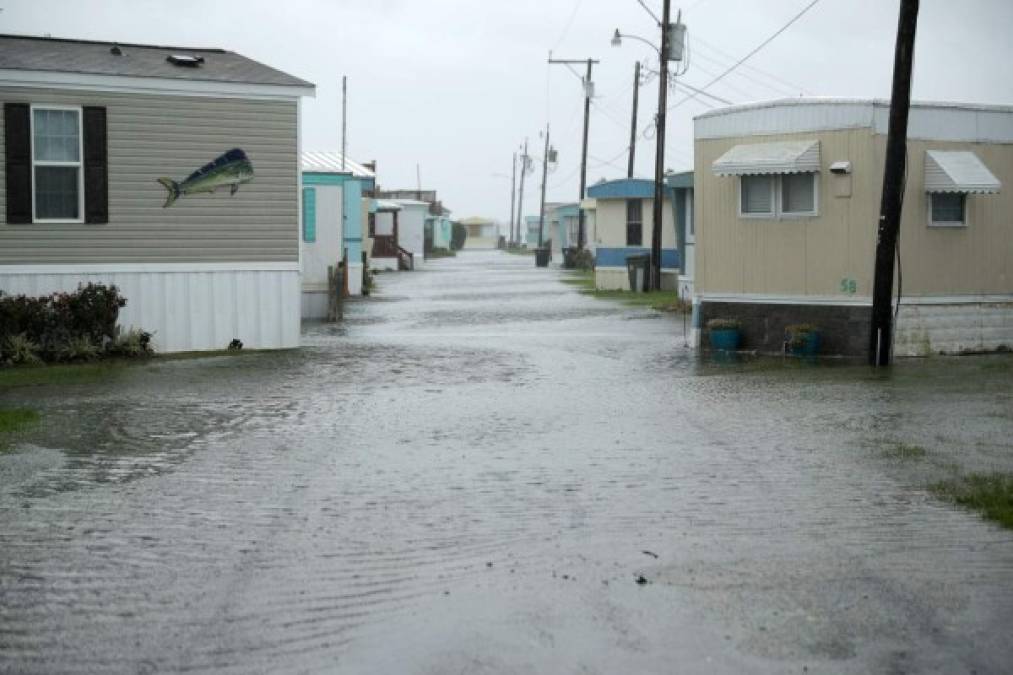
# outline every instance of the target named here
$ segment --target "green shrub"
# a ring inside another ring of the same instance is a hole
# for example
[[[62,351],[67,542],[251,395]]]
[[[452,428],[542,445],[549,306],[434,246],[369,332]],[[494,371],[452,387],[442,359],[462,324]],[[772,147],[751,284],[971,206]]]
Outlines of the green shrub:
[[[135,358],[154,354],[154,349],[151,345],[152,333],[138,329],[131,329],[125,332],[118,332],[117,336],[108,346],[107,353],[112,356]]]
[[[572,261],[574,269],[585,270],[594,270],[594,256],[589,249],[584,248],[573,252]]]
[[[40,361],[90,361],[106,355],[115,356],[139,356],[152,353],[150,333],[136,330],[121,334],[117,324],[119,310],[127,304],[116,286],[89,283],[80,285],[77,291],[70,293],[62,292],[39,297],[21,295],[13,296],[0,292],[0,365],[32,364]]]
[[[13,365],[28,365],[42,363],[39,356],[40,346],[23,334],[8,336],[0,345],[0,363],[5,363]]]
[[[40,357],[51,360],[72,338],[84,336],[96,345],[104,345],[115,337],[118,312],[127,303],[116,287],[90,283],[81,286],[73,293],[54,293],[48,296],[32,297],[21,295],[11,296],[0,293],[0,343],[15,335],[22,335],[39,346]]]
[[[741,330],[741,323],[738,319],[724,318],[716,318],[708,321],[706,325],[707,329],[712,331],[723,330]]]
[[[56,352],[56,356],[57,360],[65,362],[85,362],[92,361],[98,358],[100,354],[100,348],[86,335],[78,335],[67,338],[59,347]]]
[[[453,222],[452,225],[451,246],[451,250],[456,251],[460,250],[463,248],[467,238],[467,228],[462,224],[457,222]]]

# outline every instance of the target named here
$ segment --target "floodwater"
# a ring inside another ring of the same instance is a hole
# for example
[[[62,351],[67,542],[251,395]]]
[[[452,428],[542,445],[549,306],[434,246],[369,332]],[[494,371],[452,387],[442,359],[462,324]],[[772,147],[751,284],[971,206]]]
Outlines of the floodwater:
[[[531,258],[488,252],[431,262],[420,272],[382,275],[375,300],[349,304],[343,325],[308,327],[300,351],[157,361],[115,370],[100,383],[25,387],[0,392],[0,404],[38,407],[45,422],[0,460],[0,671],[24,673],[100,672],[573,673],[1002,673],[1013,667],[1013,534],[935,497],[927,486],[958,471],[1013,470],[1013,360],[1007,356],[909,361],[878,374],[859,364],[704,360],[684,347],[682,318],[585,297],[560,282],[561,271],[535,269]],[[905,459],[889,452],[898,443],[924,446],[925,457]]]

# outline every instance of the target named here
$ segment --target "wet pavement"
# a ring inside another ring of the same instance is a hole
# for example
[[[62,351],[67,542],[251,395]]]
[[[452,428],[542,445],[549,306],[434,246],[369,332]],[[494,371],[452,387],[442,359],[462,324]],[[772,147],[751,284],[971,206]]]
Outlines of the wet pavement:
[[[1013,469],[1013,358],[1003,356],[909,361],[879,375],[856,363],[704,360],[684,346],[682,318],[581,296],[554,270],[535,270],[532,258],[479,252],[428,263],[424,272],[381,275],[377,299],[348,305],[345,324],[308,326],[301,351],[169,360],[116,369],[99,383],[21,387],[0,392],[0,404],[36,406],[45,422],[11,453],[0,455],[0,672],[686,673],[1003,673],[1013,664],[1013,534],[936,498],[926,486],[957,471]],[[890,451],[899,443],[924,446],[925,457],[903,458]]]

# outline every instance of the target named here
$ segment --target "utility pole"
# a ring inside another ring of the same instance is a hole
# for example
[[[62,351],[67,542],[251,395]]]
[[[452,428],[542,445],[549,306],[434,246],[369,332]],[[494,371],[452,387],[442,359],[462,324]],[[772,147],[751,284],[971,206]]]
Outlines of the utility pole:
[[[543,244],[543,234],[545,205],[546,187],[547,169],[550,145],[549,144],[549,125],[547,122],[545,137],[545,145],[543,155],[543,170],[541,186],[540,211],[539,212],[539,227],[538,248],[542,248]]]
[[[520,181],[517,205],[517,214],[518,232],[520,227],[523,211],[524,178],[527,171],[528,161],[528,140],[525,138],[520,164]]]
[[[342,76],[342,142],[341,146],[342,160],[342,172],[346,172],[346,144],[347,140],[346,129],[347,92],[347,76]]]
[[[870,327],[869,360],[872,365],[880,366],[890,365],[892,350],[892,300],[895,258],[898,254],[898,244],[906,166],[906,142],[910,97],[914,44],[920,0],[901,0],[897,33],[888,134],[878,230],[874,273],[873,302]]]
[[[639,59],[635,64],[635,71],[633,95],[630,143],[629,153],[628,174],[628,178],[633,178],[634,174],[635,156],[635,149],[637,133],[638,101],[638,95],[640,83],[640,71],[641,65]]]
[[[510,239],[511,245],[517,246],[519,243],[519,227],[515,237],[515,222],[516,168],[516,152],[514,152],[512,158],[511,193],[511,197],[510,206],[511,210],[510,215]]]
[[[658,110],[656,118],[656,150],[655,183],[652,218],[653,222],[650,259],[651,267],[650,290],[661,290],[661,249],[664,191],[664,161],[668,76],[668,62],[670,51],[669,21],[670,17],[670,0],[664,0],[661,27],[661,46],[659,62],[660,75],[659,80]]]
[[[578,207],[578,248],[583,249],[585,242],[585,233],[584,212],[579,205],[583,201],[586,187],[586,172],[589,126],[590,101],[593,95],[592,70],[592,65],[600,62],[590,58],[583,60],[564,60],[554,59],[550,57],[547,63],[568,65],[577,64],[586,64],[586,75],[583,81],[585,98],[584,103],[584,119],[582,143],[582,150]]]

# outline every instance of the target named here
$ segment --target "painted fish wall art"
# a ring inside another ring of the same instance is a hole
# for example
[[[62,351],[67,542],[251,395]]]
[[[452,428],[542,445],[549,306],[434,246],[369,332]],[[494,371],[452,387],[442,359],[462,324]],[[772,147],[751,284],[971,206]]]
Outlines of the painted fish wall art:
[[[166,177],[156,179],[168,192],[163,208],[170,206],[182,196],[200,193],[213,193],[219,188],[229,186],[231,196],[238,191],[240,185],[251,181],[254,177],[254,169],[244,150],[235,148],[224,153],[213,161],[206,164],[191,174],[184,181],[178,182]]]

